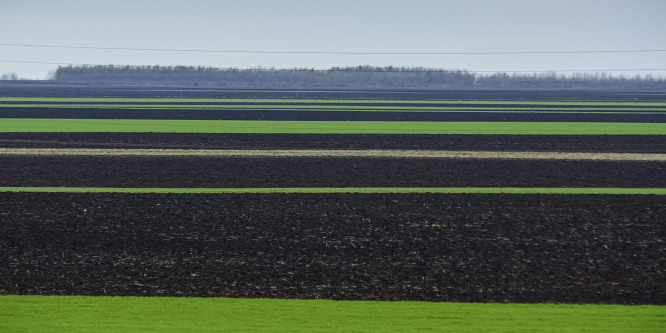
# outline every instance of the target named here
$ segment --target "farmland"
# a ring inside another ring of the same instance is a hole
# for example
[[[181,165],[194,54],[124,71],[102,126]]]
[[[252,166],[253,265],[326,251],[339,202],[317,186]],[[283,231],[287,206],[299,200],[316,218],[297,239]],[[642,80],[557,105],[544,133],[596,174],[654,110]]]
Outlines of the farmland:
[[[627,313],[653,311],[642,330],[656,329],[665,320],[666,290],[666,204],[666,102],[660,94],[579,93],[515,92],[327,92],[82,89],[84,88],[7,90],[0,100],[0,294],[44,296],[164,296],[164,302],[179,302],[177,296],[249,299],[319,299],[351,301],[350,308],[367,301],[409,301],[416,308],[442,305],[440,312],[481,303],[520,303],[515,306],[541,306],[522,303],[612,304],[595,308],[602,319],[613,306],[623,306]],[[21,298],[0,295],[18,308]],[[418,325],[445,325],[440,319]],[[603,324],[592,321],[586,329]]]
[[[478,332],[549,332],[553,326],[559,331],[612,331],[611,327],[620,332],[658,332],[663,326],[663,321],[655,320],[664,314],[660,307],[652,306],[585,305],[448,303],[440,302],[390,302],[366,301],[344,302],[325,300],[237,299],[232,298],[132,297],[47,296],[38,299],[22,296],[5,296],[5,300],[13,306],[6,311],[8,319],[0,323],[0,327],[6,331],[70,331],[73,327],[80,331],[124,332],[129,331],[155,332],[176,331],[217,331],[223,329],[234,331],[296,332],[354,331],[374,332],[428,330],[443,332],[473,331]],[[45,312],[52,319],[44,321]]]

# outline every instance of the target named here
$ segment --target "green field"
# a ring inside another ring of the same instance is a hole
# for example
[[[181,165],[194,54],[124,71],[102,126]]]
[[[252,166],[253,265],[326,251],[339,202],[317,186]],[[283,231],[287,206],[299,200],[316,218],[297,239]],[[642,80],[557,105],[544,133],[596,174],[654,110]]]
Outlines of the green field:
[[[43,97],[0,97],[0,101],[5,103],[18,102],[61,103],[78,103],[82,104],[89,103],[160,103],[236,103],[287,104],[380,104],[443,104],[494,105],[562,105],[585,106],[662,106],[666,107],[666,102],[652,102],[640,101],[636,102],[618,101],[588,101],[570,100],[547,101],[541,100],[536,101],[530,100],[385,100],[343,99],[222,99],[200,98],[65,98]]]
[[[572,122],[410,122],[388,121],[282,121],[226,120],[204,120],[88,119],[48,119],[34,118],[26,119],[6,118],[0,120],[0,132],[149,132],[172,133],[271,133],[312,134],[510,134],[543,135],[666,135],[666,123],[618,123]]]
[[[666,308],[653,306],[589,305],[452,303],[306,300],[201,298],[47,296],[0,296],[0,332],[158,332],[229,331],[296,332],[336,331],[349,332],[403,332],[424,331],[457,332],[662,332],[666,324]]]
[[[422,106],[417,104],[408,106],[380,105],[311,104],[265,104],[261,103],[247,104],[132,104],[125,103],[119,104],[43,104],[33,104],[23,103],[17,104],[1,103],[0,109],[5,108],[64,108],[68,109],[83,108],[110,109],[207,109],[222,110],[231,109],[236,110],[240,109],[257,110],[291,110],[314,111],[318,110],[327,111],[377,111],[388,112],[392,111],[399,112],[409,111],[428,112],[456,112],[460,111],[481,112],[550,113],[554,112],[563,113],[608,113],[657,114],[664,113],[666,109],[657,107],[643,108],[639,106],[625,107],[619,109],[600,106],[594,107],[570,107],[553,109],[551,104],[544,107],[537,107],[533,105],[523,106],[476,105],[472,106]]]
[[[422,106],[359,106],[337,105],[266,105],[260,104],[244,105],[221,105],[171,104],[167,105],[155,104],[0,104],[0,111],[4,108],[43,108],[66,109],[88,108],[116,110],[123,109],[160,110],[164,109],[195,110],[205,109],[210,110],[278,110],[301,111],[343,111],[366,112],[444,112],[495,113],[551,113],[566,114],[570,113],[583,114],[662,114],[666,112],[666,108],[624,108],[620,109],[604,108],[572,108],[560,109],[529,107],[507,107],[489,106],[485,107],[455,106],[446,107]]]
[[[396,188],[379,187],[367,188],[107,188],[85,187],[0,187],[0,192],[34,192],[57,193],[199,193],[203,194],[228,193],[443,193],[460,194],[469,193],[492,194],[496,193],[513,194],[612,194],[635,195],[666,195],[666,188],[504,188],[500,187],[494,188],[410,188],[406,187]]]

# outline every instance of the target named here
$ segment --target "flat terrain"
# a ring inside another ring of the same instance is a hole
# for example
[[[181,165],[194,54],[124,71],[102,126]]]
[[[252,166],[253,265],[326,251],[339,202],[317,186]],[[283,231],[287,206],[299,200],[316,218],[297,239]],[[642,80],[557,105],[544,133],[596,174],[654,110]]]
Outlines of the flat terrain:
[[[144,149],[278,149],[363,149],[418,150],[505,151],[601,152],[632,153],[666,153],[666,135],[587,135],[583,137],[576,135],[484,135],[418,134],[402,135],[380,134],[263,134],[229,133],[67,133],[60,132],[50,133],[32,132],[28,133],[0,132],[0,145],[7,148],[89,148]]]
[[[0,193],[3,220],[22,223],[2,223],[0,241],[3,245],[1,294],[217,296],[247,297],[484,302],[529,302],[665,304],[664,243],[661,237],[666,231],[661,219],[666,213],[662,196],[604,195],[408,194],[148,194]]]
[[[8,118],[0,121],[0,132],[78,132],[83,133],[94,132],[143,133],[211,133],[300,134],[457,134],[473,135],[478,134],[563,135],[666,135],[666,123],[609,123],[587,122],[435,122],[385,121],[290,121],[244,120],[184,120],[162,119],[56,119],[45,118],[25,119]]]
[[[666,188],[666,161],[559,160],[541,159],[413,158],[376,157],[369,158],[321,157],[239,157],[145,156],[42,156],[0,155],[0,186],[10,187],[23,186],[134,187],[377,187],[607,187],[643,187]]]
[[[507,152],[485,151],[446,151],[424,150],[409,150],[367,149],[363,150],[305,149],[294,149],[290,150],[278,149],[230,149],[101,149],[67,148],[0,148],[0,155],[17,156],[105,156],[109,157],[118,156],[146,156],[150,157],[175,156],[208,157],[231,157],[236,158],[259,157],[326,158],[397,158],[430,159],[442,158],[453,159],[532,160],[583,160],[606,161],[666,161],[666,154],[632,153],[550,152]]]
[[[0,322],[0,329],[4,331],[58,332],[85,331],[123,332],[131,331],[152,332],[179,331],[218,331],[222,329],[233,331],[290,332],[354,331],[373,332],[411,332],[415,330],[430,330],[440,332],[459,332],[463,330],[478,332],[496,332],[500,329],[509,332],[597,331],[625,333],[662,332],[664,320],[663,307],[651,306],[531,304],[501,304],[475,303],[352,301],[213,298],[159,297],[16,296],[0,296],[0,311],[12,319]],[[48,313],[52,320],[44,320],[44,313]],[[11,303],[11,308],[2,306]]]
[[[254,298],[397,301],[460,302],[528,303],[536,312],[524,316],[533,320],[519,328],[534,327],[548,314],[542,303],[576,303],[630,305],[623,323],[650,316],[652,330],[664,322],[663,306],[666,302],[666,207],[663,194],[666,187],[666,101],[662,93],[582,91],[578,92],[288,91],[215,90],[132,87],[127,88],[3,85],[0,91],[0,296],[0,316],[16,308],[29,328],[29,301],[11,295],[44,296],[33,303],[50,307],[52,295],[69,295],[68,313],[77,313],[77,296],[179,296],[142,299],[162,301],[165,309],[190,296],[251,303]],[[465,330],[493,316],[479,310],[468,310],[479,318],[454,313],[443,319],[433,314],[415,324],[425,328],[456,322]],[[585,330],[620,328],[606,307],[598,306],[597,326],[576,326]],[[274,312],[275,305],[261,304],[260,312],[274,314],[269,323],[304,312]],[[407,322],[422,315],[392,309],[391,317]],[[245,308],[237,317],[259,318],[257,313]],[[173,317],[168,310],[155,310],[153,318]],[[407,305],[426,310],[425,303],[398,302]],[[157,330],[161,319],[140,328]],[[567,323],[572,314],[559,316],[557,322]],[[55,311],[40,307],[35,313]],[[367,328],[362,320],[354,328]],[[551,323],[551,331],[563,326]]]

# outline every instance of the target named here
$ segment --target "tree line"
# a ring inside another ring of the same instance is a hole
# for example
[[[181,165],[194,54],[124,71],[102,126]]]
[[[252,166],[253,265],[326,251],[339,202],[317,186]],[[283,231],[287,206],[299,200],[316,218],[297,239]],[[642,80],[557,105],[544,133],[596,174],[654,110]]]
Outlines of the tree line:
[[[246,69],[174,66],[59,66],[55,73],[56,82],[82,84],[191,86],[225,88],[288,89],[299,88],[320,89],[662,89],[666,88],[666,79],[637,75],[633,77],[614,76],[605,72],[560,74],[551,72],[543,73],[499,73],[481,74],[462,70],[442,69],[418,67],[371,66],[335,67],[325,70],[302,68],[280,69],[259,67]]]

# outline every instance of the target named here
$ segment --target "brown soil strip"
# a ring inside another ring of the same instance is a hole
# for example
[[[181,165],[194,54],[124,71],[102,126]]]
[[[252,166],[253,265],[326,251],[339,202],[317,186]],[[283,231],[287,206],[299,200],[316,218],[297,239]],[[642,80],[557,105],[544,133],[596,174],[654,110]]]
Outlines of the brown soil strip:
[[[635,161],[666,161],[666,154],[611,153],[544,152],[507,152],[485,151],[450,151],[428,150],[230,150],[226,149],[218,150],[198,149],[194,150],[186,149],[55,149],[33,148],[0,148],[0,155],[80,156],[172,156],[221,157],[371,157],[394,158],[462,158],[485,159],[527,159],[578,160]]]

